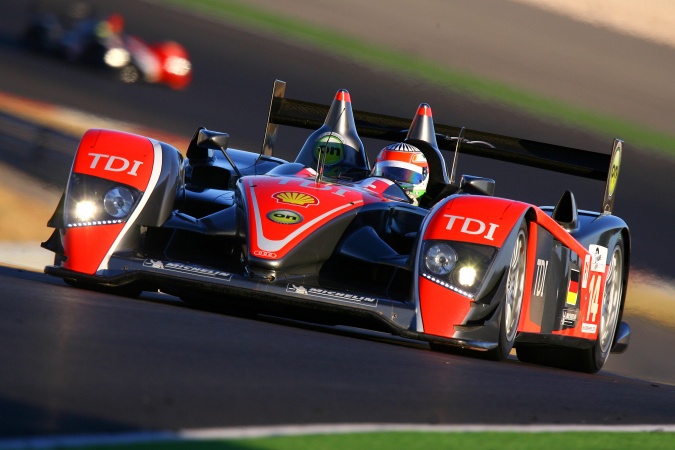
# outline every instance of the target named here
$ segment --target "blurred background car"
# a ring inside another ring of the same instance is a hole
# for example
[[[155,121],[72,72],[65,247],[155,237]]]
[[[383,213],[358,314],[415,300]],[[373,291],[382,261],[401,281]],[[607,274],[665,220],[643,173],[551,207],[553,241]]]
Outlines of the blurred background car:
[[[33,51],[54,56],[68,62],[106,69],[118,79],[126,83],[142,82],[164,84],[174,89],[183,89],[189,85],[192,77],[192,67],[187,50],[180,43],[170,40],[149,44],[138,37],[125,33],[125,19],[120,13],[113,13],[101,18],[90,4],[82,2],[76,2],[69,5],[65,11],[46,10],[40,3],[31,5],[30,18],[22,36],[23,43]]]

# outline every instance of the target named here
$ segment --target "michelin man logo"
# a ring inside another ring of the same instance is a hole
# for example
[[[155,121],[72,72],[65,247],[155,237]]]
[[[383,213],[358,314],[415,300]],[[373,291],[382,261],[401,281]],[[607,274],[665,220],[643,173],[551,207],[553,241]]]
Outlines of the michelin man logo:
[[[157,269],[164,269],[164,264],[161,262],[163,261],[149,259],[149,260],[144,261],[143,265],[147,267],[151,267]]]
[[[291,284],[287,286],[287,292],[293,292],[298,294],[307,295],[308,291],[307,290],[304,286]]]

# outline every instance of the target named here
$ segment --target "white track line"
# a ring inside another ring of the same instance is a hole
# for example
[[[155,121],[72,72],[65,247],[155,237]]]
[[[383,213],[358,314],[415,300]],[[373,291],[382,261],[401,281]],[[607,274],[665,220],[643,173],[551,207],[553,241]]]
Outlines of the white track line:
[[[468,433],[489,432],[548,433],[569,432],[660,432],[675,433],[675,424],[595,425],[560,425],[552,424],[530,425],[490,425],[478,424],[456,425],[394,424],[375,424],[331,424],[264,426],[220,428],[187,429],[176,431],[141,432],[35,437],[0,439],[0,450],[69,448],[99,445],[116,445],[167,442],[257,438],[288,436],[384,432]]]

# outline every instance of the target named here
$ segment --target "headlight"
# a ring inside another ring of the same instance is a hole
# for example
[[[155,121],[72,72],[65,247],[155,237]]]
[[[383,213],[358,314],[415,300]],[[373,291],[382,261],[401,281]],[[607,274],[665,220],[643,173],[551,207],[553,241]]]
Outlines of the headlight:
[[[77,202],[75,206],[75,211],[74,213],[75,217],[84,222],[91,220],[95,216],[97,212],[97,208],[95,203],[87,200],[82,200],[84,201]]]
[[[171,56],[166,59],[165,64],[165,70],[169,73],[174,74],[180,76],[186,76],[190,72],[191,68],[190,62],[186,59],[181,57]]]
[[[481,286],[484,277],[493,261],[497,251],[496,247],[461,242],[441,241],[428,241],[423,244],[420,263],[420,274],[429,280],[470,298],[474,298]]]
[[[107,192],[104,197],[103,204],[106,212],[115,218],[121,218],[126,216],[129,214],[134,203],[134,197],[130,190],[123,186],[117,186]]]
[[[445,243],[437,243],[430,247],[425,254],[425,258],[424,260],[425,266],[433,275],[442,276],[448,274],[452,269],[454,267],[457,260],[457,254],[451,246]]]
[[[116,182],[92,176],[77,174],[72,174],[69,184],[65,208],[65,221],[67,227],[75,227],[99,225],[105,225],[123,222],[129,217],[141,196],[142,192],[130,186],[122,185]]]
[[[130,62],[130,54],[126,49],[122,48],[111,48],[105,53],[104,58],[104,62],[111,67],[120,68],[126,65]]]
[[[465,287],[471,287],[475,284],[477,277],[477,271],[474,267],[466,265],[460,268],[457,272],[457,281],[460,286]]]

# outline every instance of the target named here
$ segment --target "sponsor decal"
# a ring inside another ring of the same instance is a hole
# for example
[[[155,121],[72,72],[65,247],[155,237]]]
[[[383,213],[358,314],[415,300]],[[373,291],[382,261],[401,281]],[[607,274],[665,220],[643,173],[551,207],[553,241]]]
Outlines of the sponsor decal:
[[[423,163],[427,162],[427,160],[423,153],[416,152],[413,156],[412,161],[412,163]]]
[[[295,211],[287,210],[274,210],[269,212],[266,216],[269,220],[280,224],[289,225],[298,224],[303,221],[303,216]]]
[[[579,270],[572,269],[570,273],[570,278],[568,290],[567,294],[566,303],[570,305],[575,305],[577,304],[579,288]]]
[[[333,132],[323,133],[317,140],[314,151],[314,155],[318,162],[321,151],[326,153],[325,161],[325,165],[329,166],[341,162],[344,158],[344,154],[345,150],[343,137]]]
[[[87,155],[93,157],[90,167],[90,169],[95,169],[101,164],[104,171],[119,172],[124,172],[130,169],[126,174],[132,176],[137,176],[137,171],[143,163],[143,161],[134,160],[133,163],[122,157],[96,153],[90,153]]]
[[[162,261],[156,260],[146,260],[143,265],[147,267],[151,267],[157,269],[164,269],[164,265]]]
[[[578,316],[577,312],[573,310],[569,310],[565,309],[563,313],[564,320],[567,321],[576,321]]]
[[[604,273],[606,268],[606,264],[608,249],[605,247],[597,245],[589,245],[589,251],[591,255],[591,265],[590,270],[594,272],[600,272]]]
[[[608,190],[608,197],[610,198],[613,196],[616,186],[619,174],[620,165],[621,161],[621,155],[622,149],[621,142],[618,142],[614,155],[611,162],[609,183]]]
[[[582,289],[586,289],[587,287],[589,275],[591,259],[591,255],[586,255],[584,261],[583,271],[582,282]]]
[[[311,287],[307,288],[301,285],[289,284],[286,289],[287,292],[335,300],[361,304],[369,306],[377,306],[377,299],[375,298],[346,293],[337,291]]]
[[[589,333],[593,334],[596,333],[597,329],[597,325],[595,324],[586,323],[582,323],[581,332],[584,333]]]
[[[538,258],[537,263],[533,295],[537,297],[543,297],[545,285],[545,280],[548,264],[550,262]]]
[[[578,316],[578,312],[574,309],[564,309],[562,319],[562,329],[573,328],[576,324]]]
[[[311,189],[315,191],[325,191],[338,196],[343,197],[350,191],[342,187],[328,184],[323,184],[325,185],[318,184],[313,180],[301,180],[299,184],[299,188],[307,188]],[[298,179],[290,178],[281,178],[278,182],[279,185],[286,185],[292,182],[294,183],[298,181]],[[316,204],[319,204],[318,198]]]
[[[599,310],[600,293],[601,291],[603,276],[597,274],[593,274],[591,278],[590,286],[589,290],[590,298],[589,304],[585,320],[593,322],[596,322],[596,317]]]
[[[272,195],[272,197],[276,199],[278,203],[293,205],[298,206],[307,207],[310,205],[319,205],[319,200],[315,197],[307,193],[299,192],[285,191],[287,192],[279,192]]]
[[[494,240],[493,234],[499,226],[498,224],[490,223],[487,225],[483,222],[481,220],[459,216],[444,214],[443,216],[449,219],[445,229],[450,230],[459,228],[460,233],[474,235],[480,235],[487,240]]]
[[[143,266],[158,269],[176,272],[185,273],[218,279],[230,282],[232,275],[231,273],[189,265],[173,262],[164,262],[160,260],[147,259],[143,262]]]
[[[307,289],[303,286],[299,285],[288,285],[286,290],[288,291],[286,292],[294,292],[298,294],[307,295],[308,293]]]
[[[300,224],[284,237],[280,239],[265,236],[263,226],[263,222],[265,217],[260,209],[260,205],[253,182],[247,181],[251,198],[251,204],[253,212],[253,221],[255,225],[255,236],[257,240],[256,247],[261,250],[273,252],[278,252],[282,258],[286,252],[284,249],[291,241],[304,233],[308,233],[310,229],[330,217],[360,206],[365,202],[361,199],[356,199],[349,202],[343,202],[334,208],[304,222]],[[313,180],[311,183],[316,184]]]
[[[383,178],[367,178],[368,184],[364,185],[364,189],[378,193],[382,192],[389,188],[390,186],[395,185],[393,181]]]
[[[264,251],[258,250],[256,250],[252,252],[253,256],[268,258],[275,259],[277,258],[277,254],[273,252]]]

